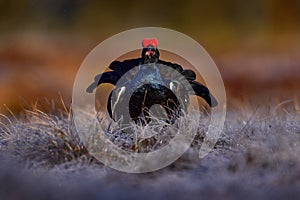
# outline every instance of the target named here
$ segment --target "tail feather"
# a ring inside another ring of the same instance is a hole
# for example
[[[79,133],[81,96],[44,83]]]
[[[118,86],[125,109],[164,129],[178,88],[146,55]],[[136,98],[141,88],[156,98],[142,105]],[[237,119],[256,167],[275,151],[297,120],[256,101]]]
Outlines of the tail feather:
[[[120,77],[124,75],[127,72],[135,67],[140,65],[141,63],[141,59],[139,58],[137,59],[135,59],[125,60],[121,62],[119,61],[115,61],[110,64],[109,68],[113,70],[117,73],[118,73]]]
[[[196,75],[194,71],[187,69],[188,70],[184,70],[180,73],[189,81],[192,81],[196,79]]]
[[[105,72],[96,76],[95,75],[94,81],[91,85],[90,84],[86,90],[86,92],[91,93],[101,84],[104,83],[109,83],[115,85],[117,85],[116,84],[120,78],[120,76],[116,73],[113,71],[109,71],[111,72]]]
[[[209,89],[200,83],[199,83],[195,81],[190,81],[190,83],[195,92],[195,95],[202,97],[209,105],[210,107],[214,107],[218,105],[218,103],[215,97],[210,93]]]

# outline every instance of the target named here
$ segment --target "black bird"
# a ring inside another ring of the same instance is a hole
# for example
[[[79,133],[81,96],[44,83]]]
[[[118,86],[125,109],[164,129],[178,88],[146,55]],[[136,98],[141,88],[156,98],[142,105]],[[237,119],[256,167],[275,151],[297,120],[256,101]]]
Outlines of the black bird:
[[[109,66],[110,71],[95,76],[94,81],[86,90],[88,93],[92,93],[101,83],[109,83],[116,86],[114,90],[110,93],[108,100],[107,107],[110,117],[116,121],[129,109],[130,118],[137,123],[142,122],[142,124],[148,123],[150,120],[149,116],[150,108],[154,105],[159,105],[164,108],[168,116],[170,123],[179,116],[181,108],[185,110],[189,101],[188,94],[194,94],[201,97],[206,101],[211,108],[218,104],[214,96],[210,93],[209,89],[200,83],[195,81],[196,77],[195,72],[189,69],[184,70],[179,64],[164,61],[159,59],[160,53],[158,49],[158,42],[156,38],[150,39],[146,38],[142,42],[143,49],[140,58],[131,59],[122,61],[114,61]],[[186,91],[182,86],[180,87],[180,78],[178,79],[173,74],[173,78],[170,74],[175,70],[188,81],[193,91]],[[165,68],[168,78],[163,76],[162,68]],[[177,98],[178,94],[184,96],[183,100]],[[178,91],[177,96],[174,91],[174,87]],[[125,98],[129,99],[129,104],[125,102]]]

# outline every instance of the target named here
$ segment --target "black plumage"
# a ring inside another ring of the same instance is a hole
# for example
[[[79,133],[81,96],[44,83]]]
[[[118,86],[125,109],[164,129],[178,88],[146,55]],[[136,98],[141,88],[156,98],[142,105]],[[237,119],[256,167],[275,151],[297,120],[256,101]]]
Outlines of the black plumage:
[[[101,83],[109,83],[115,85],[116,87],[109,96],[107,107],[110,117],[117,121],[126,110],[124,109],[129,109],[129,114],[132,120],[137,123],[141,122],[144,124],[149,122],[149,111],[152,106],[157,104],[163,107],[169,118],[169,122],[178,117],[181,109],[186,109],[187,105],[189,101],[181,102],[174,93],[168,86],[174,80],[165,80],[166,78],[161,75],[161,72],[157,66],[169,67],[184,76],[191,86],[194,91],[194,94],[203,98],[211,108],[217,105],[217,101],[210,92],[209,89],[200,83],[195,81],[196,77],[195,72],[189,69],[184,70],[179,64],[164,61],[159,59],[160,53],[157,47],[158,43],[157,39],[145,39],[143,42],[143,49],[140,58],[131,59],[122,61],[115,61],[110,64],[109,67],[112,71],[105,72],[94,77],[94,82],[85,90],[91,94]],[[123,78],[126,73],[139,66],[139,69],[131,76]],[[179,95],[186,95],[185,99],[188,99],[188,90]],[[129,98],[129,105],[124,107],[126,98]],[[111,102],[114,98],[115,102]],[[132,96],[125,96],[129,94]]]

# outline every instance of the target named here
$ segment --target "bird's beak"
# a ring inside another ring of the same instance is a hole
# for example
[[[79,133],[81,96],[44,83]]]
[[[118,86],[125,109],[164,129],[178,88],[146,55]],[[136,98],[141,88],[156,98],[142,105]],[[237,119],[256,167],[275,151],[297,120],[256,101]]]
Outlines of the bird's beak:
[[[150,50],[146,51],[145,55],[149,57],[151,57],[155,55],[155,52],[153,50]]]

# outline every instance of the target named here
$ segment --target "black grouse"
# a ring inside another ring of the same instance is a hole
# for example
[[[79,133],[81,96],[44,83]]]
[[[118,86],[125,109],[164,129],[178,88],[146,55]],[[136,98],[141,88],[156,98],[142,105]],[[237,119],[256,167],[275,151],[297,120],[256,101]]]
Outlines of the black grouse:
[[[181,109],[187,110],[186,109],[188,102],[188,94],[194,94],[203,98],[210,107],[214,107],[218,104],[214,96],[210,93],[209,89],[200,83],[195,81],[196,77],[195,72],[189,69],[184,69],[178,64],[165,61],[159,59],[160,53],[158,49],[158,42],[156,38],[150,39],[146,38],[142,42],[143,49],[140,58],[131,59],[122,61],[114,61],[109,66],[110,71],[95,76],[94,81],[86,90],[88,93],[92,93],[101,83],[109,83],[116,86],[114,90],[110,93],[108,100],[107,107],[110,117],[116,121],[120,119],[124,113],[128,108],[129,112],[130,118],[137,123],[144,124],[150,122],[149,114],[150,108],[154,105],[159,105],[164,108],[168,116],[170,122],[177,118]],[[163,76],[161,70],[162,67],[171,69],[171,72],[175,70],[183,76],[190,85],[193,91],[184,91],[178,94],[184,95],[185,101],[179,100],[174,92],[174,88],[181,86],[175,84],[176,80],[164,80],[167,78]],[[125,103],[126,98],[130,101]],[[133,73],[126,73],[131,72],[132,69]]]

